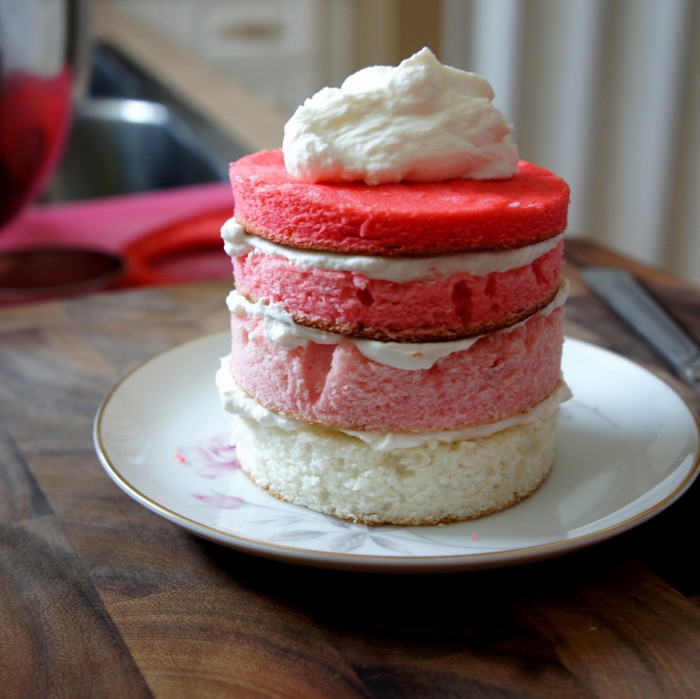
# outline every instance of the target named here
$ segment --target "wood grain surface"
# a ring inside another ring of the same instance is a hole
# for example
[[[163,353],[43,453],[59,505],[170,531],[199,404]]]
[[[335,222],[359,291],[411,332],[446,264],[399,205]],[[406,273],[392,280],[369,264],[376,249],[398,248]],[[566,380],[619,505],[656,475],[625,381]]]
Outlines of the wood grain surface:
[[[700,697],[700,576],[697,572],[700,482],[665,512],[633,530],[595,547],[547,561],[499,570],[431,575],[386,575],[317,570],[260,559],[200,540],[138,505],[118,489],[104,473],[92,448],[92,422],[102,398],[126,371],[168,347],[227,327],[226,281],[107,293],[73,300],[0,309],[0,697],[299,697],[303,698],[448,697]],[[574,240],[568,246],[566,273],[573,285],[567,308],[567,332],[632,357],[668,380],[698,411],[700,396],[672,377],[655,355],[583,285],[577,271],[582,265],[603,263],[627,265],[690,331],[700,340],[700,293],[669,276],[641,267],[591,244]]]

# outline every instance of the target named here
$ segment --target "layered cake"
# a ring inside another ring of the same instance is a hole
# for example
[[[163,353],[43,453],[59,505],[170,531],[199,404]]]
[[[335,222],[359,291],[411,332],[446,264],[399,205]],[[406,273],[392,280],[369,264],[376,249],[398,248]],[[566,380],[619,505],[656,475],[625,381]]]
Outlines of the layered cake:
[[[350,76],[340,88],[325,88],[304,103],[286,126],[283,150],[254,153],[230,165],[235,216],[221,228],[226,251],[232,257],[235,286],[227,300],[231,315],[231,351],[216,374],[219,393],[233,420],[232,435],[242,468],[255,483],[281,499],[346,519],[371,524],[436,524],[475,518],[513,505],[536,490],[552,468],[558,408],[569,395],[561,376],[563,306],[567,292],[559,277],[569,197],[567,183],[545,169],[519,159],[510,126],[492,103],[493,92],[484,78],[441,65],[426,48],[395,68],[372,67]]]

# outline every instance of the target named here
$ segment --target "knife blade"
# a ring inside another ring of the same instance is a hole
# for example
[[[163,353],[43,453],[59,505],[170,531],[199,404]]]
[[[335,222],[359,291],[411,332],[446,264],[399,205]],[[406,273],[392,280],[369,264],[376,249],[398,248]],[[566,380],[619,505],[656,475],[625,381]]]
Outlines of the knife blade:
[[[670,365],[677,375],[700,391],[700,347],[660,305],[642,285],[626,270],[614,267],[601,267],[591,266],[581,270],[581,275],[588,285],[635,331]]]

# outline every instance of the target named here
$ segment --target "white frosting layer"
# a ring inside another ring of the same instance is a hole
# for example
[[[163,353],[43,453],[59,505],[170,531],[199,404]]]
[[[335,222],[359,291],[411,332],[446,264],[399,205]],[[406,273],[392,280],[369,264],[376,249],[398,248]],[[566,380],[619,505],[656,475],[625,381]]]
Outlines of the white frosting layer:
[[[417,433],[400,433],[368,432],[348,430],[336,430],[349,436],[357,438],[379,451],[386,451],[402,448],[411,448],[435,441],[448,442],[485,437],[507,428],[528,423],[535,420],[547,418],[555,413],[560,404],[572,396],[567,384],[562,381],[551,395],[528,411],[494,422],[452,431]],[[222,403],[227,412],[252,419],[264,426],[280,428],[289,431],[312,428],[331,429],[326,427],[314,426],[269,410],[243,392],[233,379],[229,367],[229,358],[221,358],[221,366],[216,375],[216,382]]]
[[[285,247],[246,232],[235,219],[231,218],[220,228],[226,253],[233,257],[241,256],[247,253],[272,255],[286,259],[301,267],[340,271],[356,272],[370,278],[398,282],[404,282],[443,277],[462,272],[478,276],[515,269],[530,264],[543,255],[551,251],[563,238],[563,234],[542,242],[516,249],[494,252],[476,252],[440,255],[427,257],[388,257],[353,255],[338,253],[307,251]]]
[[[302,104],[285,126],[283,145],[285,165],[290,175],[305,182],[334,181],[363,181],[369,185],[405,181],[442,181],[450,178],[501,179],[509,177],[517,171],[518,157],[517,146],[508,138],[513,129],[492,102],[494,94],[490,84],[482,77],[441,64],[429,49],[425,48],[395,67],[381,66],[368,67],[348,77],[339,88],[324,88]]]
[[[306,346],[309,341],[321,344],[353,343],[364,356],[376,362],[402,370],[414,370],[429,369],[440,359],[450,354],[468,349],[483,336],[479,335],[463,339],[440,342],[416,343],[383,342],[352,337],[323,331],[295,323],[291,315],[277,304],[268,304],[261,300],[252,303],[234,289],[227,297],[227,305],[232,314],[244,317],[263,317],[263,331],[267,338],[288,349]],[[547,315],[564,304],[568,295],[568,282],[564,280],[555,297],[547,306],[538,312],[539,315]],[[510,332],[529,320],[526,319],[496,332]]]

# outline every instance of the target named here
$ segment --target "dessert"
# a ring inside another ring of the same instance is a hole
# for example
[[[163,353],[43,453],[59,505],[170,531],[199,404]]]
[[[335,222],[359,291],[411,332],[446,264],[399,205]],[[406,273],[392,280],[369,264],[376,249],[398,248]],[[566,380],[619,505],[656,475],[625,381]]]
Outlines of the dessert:
[[[254,153],[230,165],[235,216],[221,228],[227,253],[231,255],[236,287],[227,300],[231,315],[231,354],[223,359],[216,378],[224,406],[233,416],[232,434],[243,471],[276,497],[340,517],[370,524],[435,524],[477,517],[512,505],[537,490],[552,466],[558,407],[569,394],[560,372],[565,289],[560,274],[569,195],[567,183],[541,167],[520,160],[505,119],[492,104],[493,94],[485,79],[442,65],[426,48],[395,68],[371,67],[348,78],[341,88],[325,88],[301,106],[286,127],[283,150]]]

